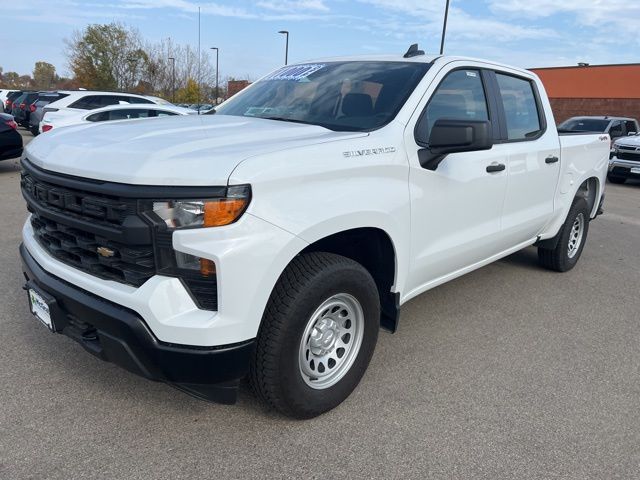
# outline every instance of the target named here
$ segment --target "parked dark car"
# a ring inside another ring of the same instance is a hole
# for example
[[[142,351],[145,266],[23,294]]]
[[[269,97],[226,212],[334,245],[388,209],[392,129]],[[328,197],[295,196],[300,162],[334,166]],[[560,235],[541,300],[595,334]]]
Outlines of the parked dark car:
[[[640,127],[636,119],[627,117],[599,116],[584,116],[582,117],[573,117],[565,121],[558,126],[559,132],[593,132],[606,133],[610,135],[612,142],[619,138],[640,133]]]
[[[44,115],[44,108],[51,103],[66,97],[70,94],[69,93],[60,91],[51,91],[49,92],[40,92],[36,100],[29,107],[30,111],[29,124],[29,129],[34,136],[39,135],[39,125]]]
[[[38,97],[38,92],[32,91],[26,91],[14,101],[12,111],[11,113],[18,124],[28,129],[30,114],[31,113],[30,106]]]
[[[12,115],[0,113],[0,160],[18,157],[21,156],[23,148],[23,142],[22,137],[17,130],[17,125]]]
[[[21,96],[24,92],[20,90],[16,90],[18,91],[13,91],[8,94],[3,107],[4,107],[4,113],[6,113],[10,114],[12,110],[14,100]]]

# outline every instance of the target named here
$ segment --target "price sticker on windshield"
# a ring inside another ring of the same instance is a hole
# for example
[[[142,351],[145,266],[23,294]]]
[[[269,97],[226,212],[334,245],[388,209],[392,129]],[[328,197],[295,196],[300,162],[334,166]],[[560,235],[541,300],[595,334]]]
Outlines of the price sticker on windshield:
[[[302,65],[296,65],[284,67],[263,79],[271,81],[275,80],[300,81],[305,79],[314,73],[322,69],[327,65],[324,64],[306,64]]]

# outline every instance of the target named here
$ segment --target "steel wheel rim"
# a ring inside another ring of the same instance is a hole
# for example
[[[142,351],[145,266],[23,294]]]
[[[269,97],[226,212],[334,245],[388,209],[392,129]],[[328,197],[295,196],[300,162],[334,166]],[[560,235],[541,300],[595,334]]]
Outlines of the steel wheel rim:
[[[329,388],[341,380],[351,368],[357,356],[361,346],[364,332],[364,315],[362,307],[356,298],[346,293],[341,293],[331,297],[322,303],[310,317],[301,338],[299,352],[299,368],[301,376],[307,385],[315,389],[324,389]]]
[[[583,213],[579,213],[574,222],[571,228],[568,245],[568,257],[572,259],[575,257],[579,250],[583,240],[585,222]]]

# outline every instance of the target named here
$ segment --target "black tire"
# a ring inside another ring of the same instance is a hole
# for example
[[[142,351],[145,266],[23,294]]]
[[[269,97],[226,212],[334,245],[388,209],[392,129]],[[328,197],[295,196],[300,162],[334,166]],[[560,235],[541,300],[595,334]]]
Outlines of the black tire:
[[[255,393],[266,403],[285,415],[299,419],[312,418],[332,409],[344,401],[356,387],[366,371],[374,351],[377,340],[380,320],[380,304],[378,291],[375,282],[367,270],[355,261],[338,255],[327,253],[309,253],[297,256],[282,274],[271,295],[262,320],[250,373],[250,382]],[[364,315],[364,324],[362,342],[352,365],[334,385],[318,390],[307,385],[300,370],[299,354],[301,338],[312,315],[325,301],[335,295],[346,293],[358,300]]]
[[[39,134],[38,127],[31,127],[30,130],[33,136],[37,136]]]
[[[607,178],[611,183],[618,184],[623,184],[626,182],[626,178],[612,175],[608,173]]]
[[[570,270],[577,264],[586,243],[589,227],[590,214],[586,200],[581,197],[577,197],[574,201],[565,221],[558,235],[558,241],[555,248],[549,249],[538,247],[538,254],[539,263],[546,268],[552,270],[559,272],[565,272]],[[569,243],[573,225],[581,214],[584,222],[582,237],[577,252],[571,257],[569,254]]]

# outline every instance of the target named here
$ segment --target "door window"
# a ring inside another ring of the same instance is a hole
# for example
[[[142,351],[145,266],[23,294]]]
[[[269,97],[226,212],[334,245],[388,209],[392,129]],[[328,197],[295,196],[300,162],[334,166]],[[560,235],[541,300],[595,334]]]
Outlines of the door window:
[[[620,121],[614,121],[611,126],[609,130],[609,134],[612,139],[618,138],[624,136],[622,122]]]
[[[624,124],[625,122],[626,135],[635,134],[640,133],[638,130],[638,127],[634,121],[625,121]]]
[[[498,73],[496,73],[497,80],[501,98],[504,108],[507,131],[507,138],[511,141],[516,141],[532,139],[538,136],[542,132],[541,116],[535,96],[532,82],[528,80]]]
[[[177,115],[177,113],[169,111],[161,110],[150,110],[150,116],[164,117],[165,116],[172,116]]]
[[[135,97],[132,96],[128,97],[123,97],[122,100],[124,100],[132,104],[152,104],[154,103],[150,100],[142,97]]]
[[[105,121],[109,119],[109,112],[100,112],[88,116],[85,120],[92,122],[98,122]]]
[[[69,105],[69,108],[83,109],[90,110],[98,108],[105,106],[102,100],[102,96],[98,95],[88,95],[83,97]]]
[[[128,109],[123,109],[113,110],[109,112],[109,119],[112,120],[136,119],[139,118],[148,118],[148,110],[135,109],[131,108],[132,109],[126,108]]]
[[[427,124],[427,139],[435,122],[440,119],[455,120],[488,121],[489,117],[487,103],[480,71],[471,69],[455,70],[447,76],[438,87],[430,100],[425,113],[425,117]]]

